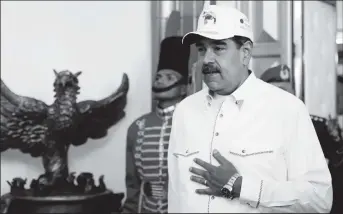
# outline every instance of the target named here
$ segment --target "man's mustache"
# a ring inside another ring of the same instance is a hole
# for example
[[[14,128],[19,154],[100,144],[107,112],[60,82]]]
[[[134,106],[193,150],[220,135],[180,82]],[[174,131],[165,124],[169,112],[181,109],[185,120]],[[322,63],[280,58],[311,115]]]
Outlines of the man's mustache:
[[[208,64],[204,64],[202,68],[202,73],[204,74],[208,74],[221,73],[220,70],[220,69],[216,64],[212,63]]]

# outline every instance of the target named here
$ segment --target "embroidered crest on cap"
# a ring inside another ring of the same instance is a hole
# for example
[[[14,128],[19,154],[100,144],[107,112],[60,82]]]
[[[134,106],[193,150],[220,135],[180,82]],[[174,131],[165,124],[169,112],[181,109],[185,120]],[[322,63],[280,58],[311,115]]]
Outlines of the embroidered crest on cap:
[[[214,13],[210,11],[204,11],[202,15],[204,19],[204,23],[205,25],[211,23],[211,24],[215,24],[216,22],[216,17]]]
[[[280,71],[280,76],[282,80],[289,80],[290,76],[290,75],[289,71],[290,72],[287,66],[286,68],[283,64]]]
[[[250,27],[249,21],[246,17],[242,17],[240,20],[240,28],[245,29],[249,29]]]

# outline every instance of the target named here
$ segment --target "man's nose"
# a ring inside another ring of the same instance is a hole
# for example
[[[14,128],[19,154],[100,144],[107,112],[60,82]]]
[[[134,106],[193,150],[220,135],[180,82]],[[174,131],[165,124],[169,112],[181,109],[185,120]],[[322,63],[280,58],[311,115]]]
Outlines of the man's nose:
[[[215,57],[213,51],[211,49],[207,49],[209,50],[206,50],[206,52],[204,56],[204,64],[213,63],[215,61]]]

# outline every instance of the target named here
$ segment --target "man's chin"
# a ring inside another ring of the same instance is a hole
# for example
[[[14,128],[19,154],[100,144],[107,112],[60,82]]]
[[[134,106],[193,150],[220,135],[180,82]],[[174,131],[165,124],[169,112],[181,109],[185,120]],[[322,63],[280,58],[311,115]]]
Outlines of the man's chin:
[[[218,90],[218,86],[219,86],[217,82],[211,81],[205,81],[205,83],[210,90],[214,91]]]

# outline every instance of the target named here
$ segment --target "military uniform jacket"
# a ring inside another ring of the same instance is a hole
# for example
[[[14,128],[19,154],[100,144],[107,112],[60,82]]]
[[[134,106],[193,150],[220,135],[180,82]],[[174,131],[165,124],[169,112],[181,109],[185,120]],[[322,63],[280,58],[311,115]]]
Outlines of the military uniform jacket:
[[[329,164],[336,164],[341,161],[342,157],[342,155],[340,155],[338,151],[340,148],[339,139],[336,140],[334,135],[330,133],[330,131],[328,128],[327,123],[327,119],[320,117],[312,115],[311,116],[312,122],[316,131],[319,140],[325,157],[329,160]]]
[[[169,138],[171,130],[172,116],[175,106],[172,106],[165,109],[159,109],[158,107],[156,111],[145,115],[133,122],[129,128],[127,136],[126,171],[126,176],[127,198],[122,209],[124,213],[167,213],[167,195],[168,185],[167,156]]]
[[[329,160],[329,169],[332,177],[333,195],[333,201],[332,208],[330,214],[338,214],[343,213],[343,205],[342,201],[343,195],[343,156],[342,141],[342,137],[332,132],[334,131],[329,129],[327,123],[328,123],[327,119],[321,117],[310,115],[317,134],[319,140],[325,157]],[[340,132],[340,130],[337,131]]]

